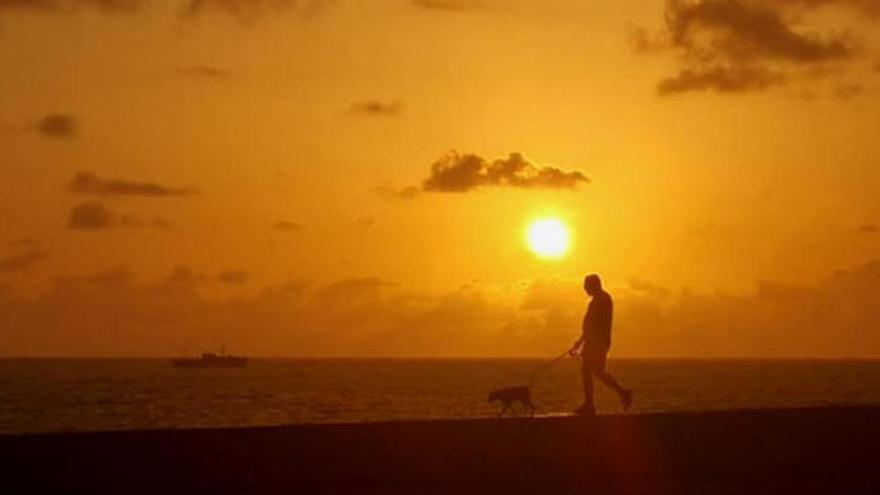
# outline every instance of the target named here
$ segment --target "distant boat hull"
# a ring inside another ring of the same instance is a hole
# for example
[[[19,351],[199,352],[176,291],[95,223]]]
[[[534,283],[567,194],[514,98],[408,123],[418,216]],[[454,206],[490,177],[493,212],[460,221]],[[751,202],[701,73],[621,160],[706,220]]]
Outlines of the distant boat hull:
[[[248,358],[237,356],[230,356],[210,354],[204,354],[199,358],[178,358],[172,359],[172,365],[176,368],[239,368],[246,367],[249,362]]]

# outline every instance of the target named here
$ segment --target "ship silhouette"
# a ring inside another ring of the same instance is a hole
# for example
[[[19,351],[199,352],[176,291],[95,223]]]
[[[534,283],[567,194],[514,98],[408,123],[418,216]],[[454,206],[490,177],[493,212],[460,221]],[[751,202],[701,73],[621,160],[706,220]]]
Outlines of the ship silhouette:
[[[219,353],[203,353],[199,358],[176,358],[172,359],[172,365],[176,368],[237,368],[246,367],[249,362],[249,358],[240,356],[226,355],[225,349]]]

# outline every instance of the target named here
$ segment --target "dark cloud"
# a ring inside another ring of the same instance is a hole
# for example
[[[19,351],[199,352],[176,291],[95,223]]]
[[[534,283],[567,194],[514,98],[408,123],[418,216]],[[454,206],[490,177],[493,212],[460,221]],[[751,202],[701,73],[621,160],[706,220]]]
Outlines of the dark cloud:
[[[835,87],[832,94],[839,99],[848,100],[855,98],[863,94],[867,91],[863,85],[859,84],[850,83],[848,84],[841,84]]]
[[[408,186],[399,188],[386,185],[375,187],[375,192],[379,195],[394,199],[412,199],[418,196],[422,191],[420,187],[416,186]]]
[[[389,102],[373,101],[356,102],[350,107],[349,111],[354,114],[381,116],[396,116],[401,114],[403,110],[403,105],[397,102]]]
[[[658,94],[665,95],[693,91],[712,90],[727,93],[738,93],[763,90],[784,84],[796,78],[807,80],[820,72],[827,77],[838,73],[826,67],[844,67],[860,54],[852,41],[852,37],[844,31],[836,30],[823,33],[803,30],[800,21],[812,8],[827,5],[851,6],[864,13],[876,12],[877,0],[778,0],[765,2],[749,0],[667,0],[664,29],[653,36],[641,28],[630,35],[630,43],[637,52],[669,52],[676,55],[680,67],[677,75],[663,80],[658,84]]]
[[[670,47],[664,32],[655,36],[650,33],[645,28],[634,28],[629,31],[628,36],[628,43],[633,51],[640,54],[646,54],[664,51]]]
[[[217,278],[221,283],[233,285],[241,285],[249,282],[250,276],[247,272],[239,270],[227,270],[220,273]]]
[[[188,265],[179,265],[174,268],[171,274],[166,277],[160,284],[163,288],[173,287],[184,288],[194,288],[202,284],[206,278],[205,275],[197,271],[192,267]]]
[[[292,11],[307,17],[320,14],[336,1],[334,0],[187,0],[183,12],[184,17],[195,17],[214,12],[228,14],[241,21],[250,21],[258,18],[263,15],[286,11]]]
[[[880,16],[880,1],[876,0],[771,0],[767,3],[773,3],[783,5],[791,5],[805,7],[838,6],[852,8],[865,14],[871,17],[875,17]]]
[[[416,197],[420,193],[420,189],[415,186],[409,186],[391,191],[391,193],[394,197],[402,199],[410,199]]]
[[[74,137],[78,132],[78,124],[75,116],[68,114],[54,113],[45,116],[36,123],[36,130],[41,134],[47,137],[55,139],[68,139]]]
[[[437,11],[447,11],[456,12],[474,10],[484,7],[484,2],[477,0],[412,0],[411,4],[419,8]]]
[[[24,270],[47,257],[47,255],[42,249],[34,247],[20,253],[0,258],[0,273],[7,273]]]
[[[693,91],[700,91],[713,90],[724,93],[736,93],[764,89],[774,85],[782,84],[786,79],[781,74],[772,72],[762,68],[735,68],[716,67],[702,70],[683,69],[677,76],[664,79],[657,85],[657,92],[662,96]]]
[[[80,172],[70,181],[69,191],[77,193],[101,195],[126,195],[160,197],[183,196],[193,194],[197,192],[195,188],[173,188],[150,182],[141,182],[118,179],[103,179],[92,173],[86,172]]]
[[[720,293],[702,294],[686,291],[665,303],[647,298],[632,298],[619,306],[618,335],[628,335],[615,345],[634,345],[637,338],[662,353],[676,354],[670,347],[686,342],[689,354],[702,354],[706,356],[807,357],[864,357],[880,355],[880,334],[873,331],[880,323],[880,262],[875,260],[846,271],[838,271],[816,286],[793,286],[760,281],[753,293],[739,296]],[[636,335],[639,325],[654,325],[653,331]]]
[[[171,223],[159,215],[148,220],[133,214],[116,215],[101,202],[89,201],[74,206],[69,213],[68,222],[68,228],[76,230],[94,231],[121,227],[132,228],[148,228],[166,230],[172,229]]]
[[[269,288],[251,298],[224,300],[206,298],[197,290],[206,278],[189,266],[178,267],[171,276],[153,283],[139,283],[122,264],[91,275],[59,278],[47,293],[23,297],[11,289],[0,293],[0,327],[10,355],[170,355],[185,347],[211,346],[225,340],[250,355],[347,356],[516,356],[552,355],[572,342],[583,314],[585,300],[578,280],[544,280],[527,285],[521,294],[499,293],[488,287],[474,286],[437,295],[409,291],[378,277],[349,278],[326,284],[293,284]],[[761,281],[751,292],[736,296],[719,292],[674,291],[641,279],[625,287],[607,286],[615,299],[615,355],[637,357],[867,358],[880,356],[880,260],[874,261],[832,274],[816,285],[794,286]]]
[[[10,243],[15,246],[24,247],[38,247],[43,244],[41,241],[31,238],[23,237],[25,238],[21,238],[11,241]]]
[[[59,12],[70,11],[85,7],[91,7],[107,13],[128,13],[138,11],[148,5],[148,0],[0,0],[0,9],[9,8],[7,9],[15,8],[32,9]]]
[[[305,229],[305,225],[301,223],[296,222],[284,221],[279,221],[273,226],[273,230],[286,233],[294,233],[301,232]]]
[[[69,215],[68,228],[79,230],[99,230],[111,228],[115,221],[113,215],[102,202],[84,202],[72,208]]]
[[[539,167],[526,160],[521,153],[510,153],[507,158],[488,161],[475,154],[462,154],[451,152],[444,156],[432,165],[430,176],[422,183],[422,190],[432,192],[465,192],[482,187],[503,186],[523,188],[574,189],[581,183],[588,183],[589,179],[579,171],[566,172],[558,168],[549,166]]]
[[[562,342],[550,341],[536,349],[528,332],[509,332],[507,311],[484,295],[473,292],[455,292],[438,296],[405,293],[386,281],[370,277],[346,279],[323,285],[291,284],[266,290],[256,297],[228,301],[204,298],[196,289],[202,279],[186,266],[173,279],[151,283],[136,283],[125,269],[113,282],[95,283],[96,276],[72,277],[37,298],[20,299],[12,292],[0,294],[0,327],[11,330],[3,337],[13,355],[168,355],[186,347],[214,347],[219,340],[234,343],[237,349],[252,355],[365,356],[485,355],[488,349],[499,355],[533,354]],[[523,344],[521,335],[529,335],[529,343]]]
[[[183,76],[197,78],[221,80],[222,79],[228,79],[233,77],[233,73],[217,67],[205,65],[190,65],[188,66],[181,66],[177,67],[176,72]]]
[[[824,62],[844,59],[852,56],[852,48],[841,38],[832,36],[825,39],[815,34],[796,33],[783,16],[782,12],[761,4],[735,0],[705,0],[697,2],[686,0],[671,0],[668,4],[666,19],[673,46],[681,48],[688,59],[713,59],[734,62],[750,62],[768,59],[778,59],[798,63]]]
[[[149,4],[150,0],[77,0],[78,3],[92,5],[106,12],[131,12],[138,11],[145,7]]]
[[[872,224],[865,224],[858,227],[857,232],[861,234],[868,234],[872,235],[880,232],[880,225]]]
[[[306,17],[317,15],[337,0],[183,0],[180,12],[183,18],[192,18],[214,12],[232,16],[241,21],[250,21],[267,14],[292,11]],[[0,0],[0,9],[27,9],[51,12],[71,12],[83,8],[94,8],[102,12],[110,14],[137,13],[164,3],[151,0]]]

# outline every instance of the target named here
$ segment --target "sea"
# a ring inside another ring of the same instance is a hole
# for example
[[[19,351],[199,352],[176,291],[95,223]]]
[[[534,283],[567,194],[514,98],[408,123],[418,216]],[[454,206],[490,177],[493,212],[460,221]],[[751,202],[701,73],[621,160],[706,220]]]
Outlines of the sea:
[[[538,414],[568,413],[582,402],[579,362],[570,359],[540,370],[547,361],[535,359],[253,359],[248,367],[236,369],[178,369],[165,359],[0,359],[0,434],[149,429],[231,427],[304,423],[332,423],[493,417],[501,405],[486,401],[489,390],[529,383]],[[631,414],[663,412],[844,405],[880,404],[880,361],[778,360],[667,360],[619,359],[608,362],[610,372],[635,393]],[[597,382],[597,404],[600,414],[620,414],[617,397]]]

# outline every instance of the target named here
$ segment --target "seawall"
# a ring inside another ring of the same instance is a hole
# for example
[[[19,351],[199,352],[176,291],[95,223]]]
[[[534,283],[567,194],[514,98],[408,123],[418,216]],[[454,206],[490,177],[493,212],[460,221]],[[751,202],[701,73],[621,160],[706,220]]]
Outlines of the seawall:
[[[657,414],[585,418],[486,419],[332,425],[301,425],[228,429],[139,431],[0,436],[1,493],[112,494],[162,494],[453,493],[701,493],[880,493],[880,407],[830,407],[824,408]]]

